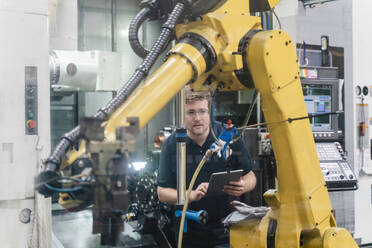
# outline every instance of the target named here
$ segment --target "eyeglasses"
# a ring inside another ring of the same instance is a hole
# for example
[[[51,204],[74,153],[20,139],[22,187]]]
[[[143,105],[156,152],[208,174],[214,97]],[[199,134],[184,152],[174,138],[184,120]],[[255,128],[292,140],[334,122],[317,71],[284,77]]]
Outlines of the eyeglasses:
[[[192,110],[186,111],[186,114],[189,116],[195,117],[198,113],[200,117],[201,116],[204,116],[208,114],[208,109],[201,109],[197,110]]]

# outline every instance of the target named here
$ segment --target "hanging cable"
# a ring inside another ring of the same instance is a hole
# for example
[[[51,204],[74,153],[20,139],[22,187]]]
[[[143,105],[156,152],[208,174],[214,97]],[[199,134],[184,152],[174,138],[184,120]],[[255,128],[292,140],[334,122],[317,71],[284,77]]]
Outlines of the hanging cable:
[[[240,131],[246,129],[244,128],[248,128],[260,126],[266,126],[275,124],[279,124],[287,122],[291,123],[294,121],[302,120],[304,119],[308,119],[314,117],[328,115],[341,114],[345,112],[343,111],[337,111],[333,112],[318,114],[310,114],[307,116],[298,117],[294,118],[290,118],[279,121],[271,122],[267,122],[252,124],[253,125],[242,126],[236,129]]]
[[[249,121],[255,105],[257,105],[256,104],[258,97],[258,93],[256,90],[254,91],[253,100],[248,111],[244,121],[243,123],[243,127],[247,125]],[[231,144],[235,143],[237,141],[241,138],[244,129],[242,129],[239,135],[231,141]]]
[[[77,191],[83,189],[83,187],[79,186],[72,188],[57,188],[52,186],[48,184],[44,184],[45,186],[46,187],[51,190],[57,192],[63,193],[67,193]]]
[[[111,100],[105,107],[100,109],[94,116],[96,118],[104,119],[114,112],[130,95],[147,75],[153,65],[160,54],[167,45],[173,32],[175,26],[179,18],[182,14],[184,10],[184,4],[179,2],[176,5],[169,16],[167,20],[164,24],[160,35],[152,47],[149,53],[140,66],[138,66],[136,70],[129,80],[119,92],[116,97]],[[62,161],[62,158],[69,148],[78,140],[80,133],[80,126],[78,126],[69,132],[63,135],[56,147],[46,161],[44,171],[39,174],[37,181],[43,184],[51,178],[58,176],[56,172],[59,168]],[[42,188],[38,188],[39,192],[47,196],[52,192]]]
[[[137,13],[135,17],[131,20],[128,31],[128,37],[130,45],[134,52],[140,57],[144,59],[148,54],[150,52],[142,46],[139,40],[138,35],[139,28],[141,27],[144,22],[144,21],[148,19],[149,13],[151,13],[151,9],[147,7],[144,7]]]
[[[216,134],[214,130],[213,125],[214,117],[212,117],[212,115],[214,116],[214,107],[212,102],[214,97],[215,93],[216,90],[212,87],[209,85],[204,86],[207,87],[210,93],[211,98],[213,98],[208,101],[209,102],[208,106],[210,111],[210,127],[211,133],[215,141],[216,140],[217,140]]]
[[[298,51],[298,60],[299,66],[307,66],[309,61],[308,60],[307,56],[306,55],[306,43],[304,40],[303,42],[299,48]],[[302,57],[301,54],[301,49],[302,51]]]
[[[275,11],[273,7],[272,12],[275,16],[279,25],[279,29],[283,29],[282,28],[280,20]]]
[[[189,185],[188,189],[186,193],[186,197],[182,212],[182,213],[179,230],[178,239],[178,248],[181,248],[182,246],[183,233],[185,220],[186,212],[188,207],[190,195],[193,187],[195,183],[197,177],[200,171],[204,165],[207,159],[212,156],[213,152],[211,149],[208,149],[202,159],[199,163],[194,173]]]
[[[216,126],[215,115],[215,101],[216,95],[217,95],[219,91],[217,87],[216,90],[213,92],[210,109],[211,113],[210,116],[211,128],[211,132],[213,136],[214,139],[217,140],[216,132],[217,134]]]

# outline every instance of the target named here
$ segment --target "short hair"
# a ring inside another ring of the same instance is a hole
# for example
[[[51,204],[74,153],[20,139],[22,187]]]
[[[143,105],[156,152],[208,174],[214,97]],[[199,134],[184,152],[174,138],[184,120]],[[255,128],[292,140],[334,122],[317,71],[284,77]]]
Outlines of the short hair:
[[[189,86],[185,86],[185,92],[186,104],[201,100],[207,100],[209,104],[211,97],[211,93],[208,91],[195,91]]]

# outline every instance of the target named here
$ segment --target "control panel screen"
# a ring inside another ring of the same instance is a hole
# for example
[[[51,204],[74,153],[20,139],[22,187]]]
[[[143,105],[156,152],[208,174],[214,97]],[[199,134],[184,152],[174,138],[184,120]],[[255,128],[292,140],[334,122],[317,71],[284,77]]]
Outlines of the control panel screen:
[[[332,105],[331,101],[332,101],[332,85],[306,84],[302,84],[303,90],[304,98],[307,110],[309,114],[319,114],[328,113],[332,111],[331,107]],[[311,124],[312,131],[331,131],[332,129],[331,122],[332,120],[330,115],[319,116],[313,117],[309,119]]]

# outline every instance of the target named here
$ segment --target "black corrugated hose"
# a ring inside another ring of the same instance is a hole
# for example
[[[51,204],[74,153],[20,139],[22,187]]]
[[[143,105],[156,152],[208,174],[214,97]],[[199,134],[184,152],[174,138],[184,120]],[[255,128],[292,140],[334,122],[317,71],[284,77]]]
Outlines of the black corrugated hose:
[[[173,32],[175,26],[184,9],[184,3],[177,3],[166,22],[163,24],[161,33],[143,62],[136,70],[129,80],[119,92],[116,97],[111,100],[105,107],[101,109],[93,116],[97,118],[106,118],[118,108],[130,95],[138,86],[148,73],[160,54],[167,45]],[[45,163],[45,167],[44,171],[40,173],[36,180],[37,182],[37,190],[42,194],[49,197],[52,193],[49,189],[44,186],[44,184],[58,178],[57,171],[62,161],[62,157],[74,142],[76,142],[80,134],[80,126],[78,126],[64,135]]]
[[[149,51],[142,46],[138,38],[138,31],[141,26],[146,19],[148,19],[148,15],[151,11],[151,9],[147,7],[143,7],[132,20],[129,26],[128,36],[130,45],[133,50],[139,57],[144,58],[148,55]]]

